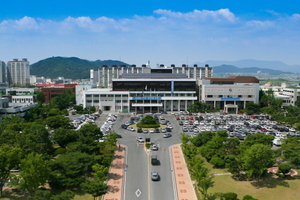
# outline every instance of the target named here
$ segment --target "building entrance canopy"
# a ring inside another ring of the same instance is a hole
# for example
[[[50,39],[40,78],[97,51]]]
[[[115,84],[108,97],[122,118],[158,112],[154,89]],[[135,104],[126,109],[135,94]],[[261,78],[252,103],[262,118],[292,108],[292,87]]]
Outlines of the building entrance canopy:
[[[133,103],[132,106],[135,107],[161,107],[164,105],[161,103],[144,103],[146,104],[140,103]]]

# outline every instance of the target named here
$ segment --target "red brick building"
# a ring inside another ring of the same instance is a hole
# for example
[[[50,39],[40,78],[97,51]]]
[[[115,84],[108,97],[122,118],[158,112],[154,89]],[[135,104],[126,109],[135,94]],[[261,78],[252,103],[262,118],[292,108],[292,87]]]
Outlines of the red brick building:
[[[75,93],[75,88],[77,84],[39,84],[41,85],[36,85],[36,87],[40,87],[42,92],[45,97],[45,102],[47,103],[51,101],[51,99],[61,94],[65,91],[69,90],[74,93]]]

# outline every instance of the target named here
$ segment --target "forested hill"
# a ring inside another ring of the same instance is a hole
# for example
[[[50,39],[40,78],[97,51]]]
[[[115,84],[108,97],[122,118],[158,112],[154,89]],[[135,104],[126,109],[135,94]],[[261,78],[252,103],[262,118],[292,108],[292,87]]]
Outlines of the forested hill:
[[[75,57],[68,57],[70,58],[62,57],[52,57],[37,62],[31,65],[30,74],[38,76],[38,77],[43,76],[47,78],[54,78],[61,77],[73,79],[88,79],[90,76],[90,69],[96,70],[103,65],[111,66],[114,65],[128,65],[128,64],[120,61],[110,60],[106,60],[100,61],[102,60],[90,61],[86,60]]]

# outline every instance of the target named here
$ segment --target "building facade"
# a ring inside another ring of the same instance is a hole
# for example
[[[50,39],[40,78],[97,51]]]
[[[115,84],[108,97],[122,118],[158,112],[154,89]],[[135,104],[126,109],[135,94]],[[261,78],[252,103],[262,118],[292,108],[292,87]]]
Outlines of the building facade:
[[[51,101],[51,99],[59,95],[68,90],[69,90],[73,93],[75,93],[75,90],[76,84],[40,84],[35,86],[42,89],[41,90],[43,94],[45,97],[45,102],[47,103]]]
[[[146,113],[151,112],[151,113],[172,111],[181,111],[186,110],[197,100],[196,87],[196,79],[188,79],[185,74],[161,74],[149,73],[137,74],[131,73],[129,74],[124,74],[117,79],[112,79],[112,88],[102,89],[99,88],[95,89],[89,89],[82,91],[82,103],[83,107],[89,107],[94,106],[98,109],[105,111],[125,112]]]
[[[0,60],[0,83],[6,83],[7,81],[7,73],[6,66],[5,62],[4,62]]]
[[[199,100],[207,104],[212,108],[218,108],[224,112],[229,113],[237,113],[240,109],[244,109],[246,107],[246,103],[249,102],[259,103],[259,81],[257,78],[250,76],[231,76],[227,78],[208,78],[199,82]]]
[[[205,67],[201,67],[194,65],[190,67],[186,65],[182,65],[181,67],[177,67],[173,64],[169,67],[161,64],[159,67],[151,68],[150,65],[142,65],[140,68],[135,65],[127,66],[123,65],[119,66],[114,65],[112,66],[107,66],[105,65],[99,68],[98,71],[90,70],[90,79],[91,83],[97,85],[97,87],[106,88],[112,88],[112,79],[118,79],[123,73],[130,74],[128,73],[134,74],[153,73],[157,73],[180,74],[186,74],[187,78],[196,79],[203,79],[209,77],[213,77],[213,68],[205,64]]]
[[[29,86],[30,82],[30,65],[28,60],[27,59],[17,60],[19,59],[15,59],[12,61],[7,62],[7,77],[10,85],[11,84],[21,86]]]

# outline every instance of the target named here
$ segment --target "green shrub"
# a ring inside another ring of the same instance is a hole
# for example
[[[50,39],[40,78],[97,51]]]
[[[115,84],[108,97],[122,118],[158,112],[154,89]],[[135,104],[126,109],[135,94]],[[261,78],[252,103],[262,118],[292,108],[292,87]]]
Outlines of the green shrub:
[[[214,165],[216,167],[224,167],[225,163],[225,161],[224,160],[220,158],[215,156],[216,157],[213,157],[210,161],[210,163]]]
[[[157,123],[153,124],[144,124],[141,122],[139,123],[137,123],[136,126],[142,128],[156,128],[160,127],[160,124]]]
[[[63,154],[65,154],[67,151],[67,149],[63,148],[59,147],[61,148],[56,149],[55,152],[56,155]]]
[[[146,143],[146,148],[149,149],[151,144],[150,143]]]

